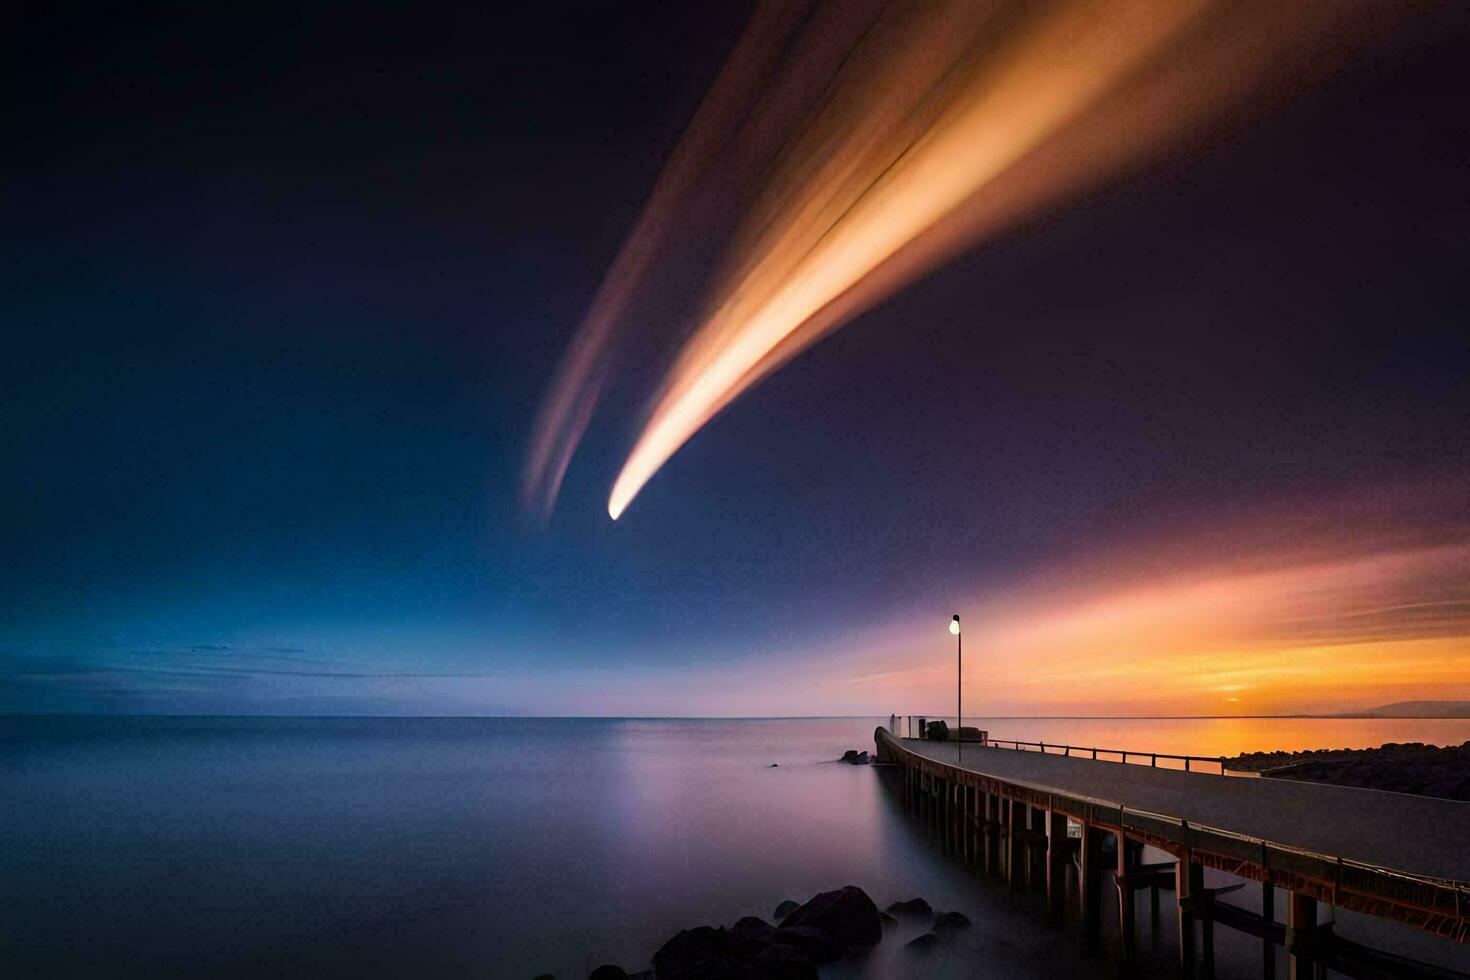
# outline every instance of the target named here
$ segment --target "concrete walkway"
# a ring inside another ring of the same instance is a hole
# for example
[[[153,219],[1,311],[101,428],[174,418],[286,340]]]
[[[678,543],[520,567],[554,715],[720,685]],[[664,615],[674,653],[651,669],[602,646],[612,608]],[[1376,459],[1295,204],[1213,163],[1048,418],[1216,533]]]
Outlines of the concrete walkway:
[[[1410,873],[1470,881],[1470,803],[1365,789],[1264,778],[1240,778],[981,746],[965,743],[961,768],[1040,789],[1097,799],[1339,857]],[[957,745],[901,738],[904,748],[924,757],[955,765]]]

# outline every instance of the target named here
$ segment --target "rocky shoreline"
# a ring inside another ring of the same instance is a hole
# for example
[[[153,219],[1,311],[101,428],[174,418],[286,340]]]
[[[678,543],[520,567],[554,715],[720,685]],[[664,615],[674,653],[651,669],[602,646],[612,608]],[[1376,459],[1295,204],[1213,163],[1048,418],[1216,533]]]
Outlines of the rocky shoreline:
[[[1376,789],[1470,802],[1470,740],[1460,745],[1441,747],[1419,743],[1389,743],[1373,749],[1329,749],[1292,752],[1264,752],[1246,753],[1224,760],[1228,769],[1258,772],[1262,777],[1301,780]]]
[[[905,949],[920,957],[971,925],[967,916],[955,911],[936,913],[922,897],[893,903],[882,913],[862,888],[852,885],[818,894],[802,905],[790,900],[780,903],[773,912],[774,923],[750,915],[728,927],[701,926],[680,931],[651,955],[652,968],[631,973],[611,963],[596,967],[588,980],[772,980],[816,980],[818,965],[862,954],[882,942],[885,932],[904,921],[930,924],[930,930],[905,943]],[[549,973],[534,980],[556,980]]]

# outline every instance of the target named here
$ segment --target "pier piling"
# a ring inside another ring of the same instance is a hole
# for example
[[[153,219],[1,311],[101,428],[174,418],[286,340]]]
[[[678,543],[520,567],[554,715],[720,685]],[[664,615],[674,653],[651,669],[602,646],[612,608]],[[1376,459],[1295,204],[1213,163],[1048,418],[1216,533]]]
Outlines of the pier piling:
[[[1046,883],[1048,915],[1053,923],[1059,924],[1064,920],[1066,889],[1066,868],[1071,856],[1068,838],[1068,820],[1066,814],[1051,808],[1047,813]]]

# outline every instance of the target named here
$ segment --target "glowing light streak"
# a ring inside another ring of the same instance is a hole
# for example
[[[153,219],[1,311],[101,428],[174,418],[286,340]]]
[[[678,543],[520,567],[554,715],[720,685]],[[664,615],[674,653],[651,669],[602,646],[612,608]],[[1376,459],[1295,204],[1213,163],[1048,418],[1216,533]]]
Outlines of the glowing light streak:
[[[1398,13],[1402,5],[1286,4],[1197,0],[1059,0],[1046,4],[956,0],[932,4],[866,5],[770,4],[758,14],[689,128],[576,337],[536,425],[524,491],[527,504],[548,512],[572,454],[601,396],[629,298],[657,269],[668,232],[684,220],[680,207],[700,181],[720,179],[724,198],[745,202],[697,320],[657,390],[643,427],[613,485],[607,511],[616,520],[656,472],[698,429],[739,395],[817,340],[958,251],[1197,130],[1248,93],[1285,94]]]

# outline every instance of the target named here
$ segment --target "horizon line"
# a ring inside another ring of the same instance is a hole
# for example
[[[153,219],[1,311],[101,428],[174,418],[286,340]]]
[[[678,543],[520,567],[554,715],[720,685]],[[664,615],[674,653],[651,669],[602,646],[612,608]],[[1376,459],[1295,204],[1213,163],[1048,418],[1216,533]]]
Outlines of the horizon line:
[[[849,714],[835,715],[585,715],[431,714],[368,714],[341,713],[321,714],[246,712],[224,713],[164,712],[0,712],[0,719],[47,718],[286,718],[312,719],[333,718],[364,719],[454,719],[651,721],[674,720],[702,721],[813,720],[839,720],[892,717],[921,717],[936,720],[949,717],[943,713],[910,713],[902,715]],[[1325,713],[1283,713],[1232,715],[1217,714],[1195,715],[1065,715],[973,715],[974,720],[999,721],[1071,720],[1267,720],[1271,719],[1446,720],[1470,720],[1470,715],[1461,714],[1389,715],[1358,711]]]

